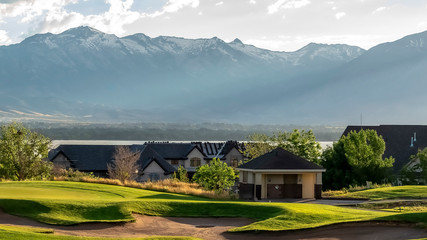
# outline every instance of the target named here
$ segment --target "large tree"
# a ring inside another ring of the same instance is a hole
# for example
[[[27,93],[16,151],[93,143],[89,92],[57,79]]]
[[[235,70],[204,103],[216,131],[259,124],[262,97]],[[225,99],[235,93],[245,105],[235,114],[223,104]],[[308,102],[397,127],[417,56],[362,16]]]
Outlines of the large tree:
[[[210,163],[199,167],[193,177],[193,181],[199,184],[205,188],[211,190],[223,190],[229,188],[234,185],[236,176],[235,177],[234,169],[218,158],[214,158]]]
[[[113,155],[113,161],[107,165],[109,177],[112,178],[117,179],[124,183],[126,181],[131,180],[135,180],[138,175],[139,166],[137,163],[140,157],[141,151],[133,151],[127,146],[116,146],[115,151]]]
[[[0,131],[0,178],[12,179],[13,180],[38,179],[49,177],[52,168],[52,164],[46,160],[48,155],[50,140],[46,137],[38,133],[30,131],[21,124],[16,122],[10,124],[1,126]]]
[[[383,155],[385,150],[385,143],[382,137],[378,135],[375,130],[361,130],[357,132],[352,131],[346,136],[341,137],[339,141],[334,144],[332,148],[325,150],[322,157],[321,165],[326,168],[323,184],[326,189],[337,189],[351,185],[362,185],[369,181],[376,183],[380,183],[389,177],[394,161],[392,157],[383,159]]]
[[[245,145],[245,154],[251,159],[255,158],[268,152],[275,148],[280,147],[297,155],[306,159],[317,163],[321,154],[321,149],[320,145],[316,140],[314,133],[310,130],[308,131],[295,129],[291,132],[280,132],[276,133],[271,136],[264,134],[254,134],[249,136],[248,139],[249,140]]]

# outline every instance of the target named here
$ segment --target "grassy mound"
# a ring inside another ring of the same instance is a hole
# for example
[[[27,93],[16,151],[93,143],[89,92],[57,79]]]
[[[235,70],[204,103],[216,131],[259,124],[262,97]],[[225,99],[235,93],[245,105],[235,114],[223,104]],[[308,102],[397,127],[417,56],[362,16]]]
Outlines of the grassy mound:
[[[314,204],[266,203],[231,201],[217,201],[205,198],[160,192],[110,185],[75,182],[58,182],[0,182],[0,208],[7,212],[12,214],[31,218],[44,223],[66,225],[88,222],[124,222],[134,220],[131,214],[133,212],[147,215],[189,217],[243,217],[257,220],[252,224],[231,230],[233,231],[270,231],[291,230],[317,227],[335,223],[357,221],[382,220],[400,213],[372,211]],[[424,217],[421,221],[427,222]]]
[[[373,200],[401,199],[420,199],[427,198],[427,186],[415,186],[410,185],[406,186],[385,187],[365,190],[361,191],[349,192],[342,193],[344,192],[337,191],[337,194],[328,194],[332,197],[347,198],[363,198]]]
[[[120,240],[200,240],[199,238],[185,237],[158,237],[136,238],[103,238],[85,237],[65,236],[53,235],[53,231],[48,229],[35,228],[21,227],[15,227],[4,225],[0,225],[0,239],[5,240],[30,240],[28,239],[35,240],[111,240],[115,239]]]

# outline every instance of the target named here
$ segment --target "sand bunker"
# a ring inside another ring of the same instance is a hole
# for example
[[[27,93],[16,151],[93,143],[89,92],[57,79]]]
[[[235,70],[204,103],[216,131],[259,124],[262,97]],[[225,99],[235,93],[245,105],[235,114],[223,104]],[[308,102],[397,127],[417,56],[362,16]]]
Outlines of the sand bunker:
[[[227,233],[227,229],[247,225],[254,221],[242,218],[191,218],[161,217],[149,216],[134,214],[136,222],[124,223],[88,223],[71,226],[61,226],[49,225],[41,223],[28,219],[7,214],[0,210],[0,224],[5,224],[19,226],[26,226],[50,228],[55,230],[55,234],[81,236],[108,237],[142,237],[158,235],[167,236],[191,236],[209,240],[233,239],[238,240],[273,239],[285,239],[336,240],[340,239],[357,240],[373,239],[382,240],[413,239],[427,237],[427,230],[414,228],[407,224],[375,223],[371,222],[367,223],[349,223],[323,227],[315,229],[269,233],[258,233],[254,232],[246,233]]]

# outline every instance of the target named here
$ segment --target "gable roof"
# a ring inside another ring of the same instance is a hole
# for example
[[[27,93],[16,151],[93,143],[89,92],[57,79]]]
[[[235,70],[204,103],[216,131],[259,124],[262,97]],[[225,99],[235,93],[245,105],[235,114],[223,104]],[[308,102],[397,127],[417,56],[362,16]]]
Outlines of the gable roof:
[[[393,169],[395,173],[399,172],[402,167],[409,162],[411,156],[417,154],[418,150],[427,147],[427,125],[380,125],[378,126],[348,126],[342,134],[343,136],[347,135],[350,131],[354,131],[358,132],[362,129],[369,129],[376,130],[377,134],[382,136],[385,142],[386,148],[384,153],[383,158],[387,158],[391,156],[396,159],[393,165]],[[413,145],[411,148],[411,139],[415,135],[416,139],[414,139]]]
[[[193,144],[189,143],[147,143],[146,145],[148,146],[154,150],[165,159],[181,160],[185,160],[188,158],[186,157],[195,147]]]
[[[113,155],[115,151],[115,145],[62,145],[55,149],[49,152],[49,160],[53,160],[55,158],[61,153],[74,164],[75,168],[81,171],[107,171],[108,169],[107,164],[113,160]],[[131,151],[141,151],[140,160],[139,158],[138,163],[143,170],[153,161],[154,161],[168,174],[172,173],[177,170],[166,161],[166,160],[153,149],[145,145],[130,145],[129,147]]]
[[[52,157],[48,157],[49,160],[51,161],[56,158],[60,155],[62,155],[67,159],[70,164],[70,167],[74,168],[76,167],[75,164],[75,160],[71,160],[71,158],[67,156],[68,155],[63,152],[63,151],[59,149],[59,150],[52,152]],[[51,155],[49,151],[48,156],[50,156]]]
[[[276,148],[270,152],[260,156],[238,167],[237,169],[267,170],[317,170],[322,171],[324,169],[316,164],[309,161],[292,153],[281,148]]]
[[[225,158],[225,157],[234,147],[238,150],[243,149],[243,144],[240,144],[236,141],[228,141],[226,142],[193,142],[202,152],[202,153],[206,155],[207,159],[211,159],[217,157],[221,159]]]
[[[234,147],[238,148],[238,143],[233,141],[227,141],[229,142],[211,143],[173,143],[163,142],[159,143],[151,142],[140,145],[136,144],[132,145],[128,145],[132,151],[141,151],[141,155],[139,163],[144,170],[154,159],[166,172],[173,172],[177,170],[165,160],[187,160],[188,154],[195,150],[199,151],[206,159],[211,159],[214,157],[224,158]],[[68,160],[75,165],[73,167],[81,171],[107,171],[107,164],[113,160],[113,155],[115,151],[115,145],[67,145],[65,144],[49,151],[49,160],[53,160],[61,151]]]
[[[147,146],[142,150],[138,165],[139,163],[143,172],[153,161],[157,163],[165,172],[165,175],[173,173],[173,172],[177,170],[171,165],[160,155],[153,149],[149,146]]]
[[[113,159],[113,155],[115,151],[115,145],[60,145],[59,147],[49,152],[49,160],[53,160],[60,151],[75,165],[75,168],[81,171],[107,171],[107,163]]]

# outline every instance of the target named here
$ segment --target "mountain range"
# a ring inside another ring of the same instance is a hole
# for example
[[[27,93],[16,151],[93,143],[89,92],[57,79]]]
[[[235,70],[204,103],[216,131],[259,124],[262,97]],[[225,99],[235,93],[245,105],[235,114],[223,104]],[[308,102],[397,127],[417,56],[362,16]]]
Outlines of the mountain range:
[[[89,27],[77,27],[58,34],[38,34],[30,37],[18,44],[0,47],[0,120],[13,119],[55,121],[121,122],[204,122],[306,124],[338,124],[359,123],[362,112],[366,122],[412,124],[425,122],[427,115],[424,106],[427,96],[424,92],[427,86],[427,32],[410,35],[394,42],[384,43],[367,50],[354,46],[339,44],[332,45],[311,43],[295,52],[281,52],[266,50],[242,43],[238,38],[229,43],[215,37],[208,39],[189,39],[162,36],[151,38],[143,34],[137,34],[120,38]]]

